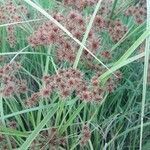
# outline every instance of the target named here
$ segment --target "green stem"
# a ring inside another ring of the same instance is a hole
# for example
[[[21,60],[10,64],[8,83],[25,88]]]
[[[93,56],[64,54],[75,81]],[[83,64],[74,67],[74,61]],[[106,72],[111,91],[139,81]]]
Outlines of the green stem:
[[[79,49],[78,53],[77,53],[75,61],[73,67],[75,70],[77,68],[79,61],[83,51],[84,47],[82,45],[85,45],[89,34],[91,29],[96,15],[100,7],[101,3],[102,0],[99,0],[99,2],[97,4],[93,14],[90,20],[89,24],[87,28],[84,36],[82,42],[82,44]]]
[[[117,5],[118,0],[115,0],[113,4],[113,7],[110,15],[110,19],[112,19],[115,9]]]
[[[144,117],[145,105],[146,101],[147,87],[148,70],[149,61],[150,51],[150,36],[148,36],[146,40],[145,53],[144,69],[143,82],[143,90],[142,99],[141,114],[141,120],[140,135],[140,150],[142,150],[143,133],[143,121]],[[150,28],[150,1],[148,0],[147,1],[147,30],[149,30]]]
[[[6,127],[5,120],[4,119],[4,115],[3,102],[3,98],[1,93],[0,96],[0,114],[2,119],[0,120],[2,120],[2,124]],[[10,150],[12,149],[12,146],[10,141],[9,136],[5,135],[7,136],[5,136],[8,143],[8,146]]]
[[[45,76],[47,73],[48,75],[49,66],[50,60],[49,56],[51,52],[52,46],[51,44],[48,49],[47,55],[48,54],[46,58],[45,73],[44,71]]]

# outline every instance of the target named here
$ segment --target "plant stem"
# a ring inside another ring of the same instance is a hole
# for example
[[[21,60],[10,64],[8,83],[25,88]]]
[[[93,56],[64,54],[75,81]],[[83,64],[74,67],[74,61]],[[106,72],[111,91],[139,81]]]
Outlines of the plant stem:
[[[144,117],[145,105],[146,101],[147,85],[148,69],[149,62],[150,48],[150,36],[148,36],[146,40],[145,53],[144,68],[143,83],[143,90],[142,99],[141,114],[141,120],[140,135],[140,150],[142,150],[143,133],[143,121]],[[149,30],[150,28],[150,1],[148,0],[147,1],[147,30]]]

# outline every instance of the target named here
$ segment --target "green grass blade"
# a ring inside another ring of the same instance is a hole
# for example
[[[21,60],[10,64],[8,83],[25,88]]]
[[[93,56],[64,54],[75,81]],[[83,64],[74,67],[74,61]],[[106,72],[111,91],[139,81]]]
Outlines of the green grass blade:
[[[139,45],[143,43],[143,42],[150,34],[150,30],[146,30],[135,42],[125,53],[115,64],[119,64],[121,62],[125,60],[129,57],[130,57],[131,54],[137,49]]]
[[[100,81],[102,81],[106,78],[110,76],[112,73],[113,72],[114,72],[122,67],[127,65],[143,57],[144,57],[144,53],[140,53],[142,54],[137,55],[126,60],[114,66],[109,70],[111,71],[106,71],[105,73],[100,76]]]
[[[141,125],[137,125],[137,126],[132,127],[127,130],[123,132],[118,135],[114,136],[114,138],[108,142],[107,147],[113,142],[115,142],[113,141],[129,133],[129,132],[133,132],[132,131],[140,129]],[[143,124],[143,128],[144,127],[150,126],[150,122],[147,122]]]
[[[138,47],[141,43],[142,45],[142,43],[150,34],[150,30],[149,29],[145,31],[135,42],[125,53],[116,63],[114,63],[113,67],[114,67],[121,64],[122,63],[128,59],[131,55]],[[103,73],[100,77],[100,80],[104,79],[104,76],[106,76],[105,72],[104,75]],[[107,74],[113,73],[114,72],[110,70],[113,70],[110,68],[107,72]]]
[[[84,101],[83,103],[81,103],[78,107],[76,111],[74,111],[74,112],[69,118],[63,127],[59,126],[59,129],[61,135],[66,129],[67,129],[69,125],[71,125],[74,119],[78,116],[80,112],[83,108],[85,105]]]
[[[112,10],[110,15],[110,19],[112,19],[115,9],[117,5],[118,0],[115,0],[113,4]]]
[[[34,19],[25,21],[15,22],[3,24],[0,25],[0,29],[1,27],[5,27],[9,26],[22,24],[34,22],[38,21],[47,20],[44,18],[40,18],[42,19]]]
[[[16,58],[19,54],[30,47],[30,45],[29,45],[25,47],[16,53],[15,56],[11,59],[10,63],[12,63]]]
[[[2,119],[1,121],[4,127],[5,126],[6,126],[5,120],[4,117],[4,109],[3,105],[4,107],[3,102],[3,97],[1,92],[0,95],[0,115]],[[10,141],[9,136],[6,135],[6,138],[8,145],[9,148],[12,149],[12,146]]]
[[[53,107],[55,108],[50,109],[46,116],[44,118],[40,123],[29,136],[26,140],[22,145],[20,148],[20,150],[27,150],[33,141],[37,136],[42,129],[50,119],[55,113],[57,111],[57,107]]]
[[[96,6],[93,14],[88,25],[84,36],[82,41],[82,45],[85,45],[89,34],[91,29],[96,15],[100,7],[102,0],[99,0],[99,1]],[[81,56],[84,48],[82,47],[84,46],[80,46],[80,47],[76,56],[76,57],[73,67],[74,68],[76,69],[77,67]]]
[[[15,116],[20,115],[31,112],[36,111],[42,110],[45,109],[52,107],[56,107],[55,106],[54,104],[50,104],[48,105],[41,106],[37,107],[31,108],[25,110],[14,112],[10,114],[6,115],[3,116],[4,119],[7,119]],[[2,118],[3,117],[0,117],[0,121]]]
[[[127,39],[134,35],[135,33],[144,31],[146,31],[141,28],[146,24],[144,23],[140,25],[130,33],[130,29],[131,31],[132,29],[134,26],[134,25],[130,28],[126,34],[121,38],[119,42],[118,42],[112,47],[110,51],[114,51],[117,47],[118,48],[119,45],[121,44]]]
[[[28,133],[26,133],[19,131],[9,128],[3,127],[5,126],[0,126],[0,133],[2,134],[14,136],[24,137],[28,137]]]
[[[144,117],[145,105],[146,101],[147,87],[148,70],[149,61],[150,49],[150,36],[148,36],[146,40],[145,53],[144,68],[143,83],[143,90],[142,99],[141,114],[141,123],[140,138],[140,150],[142,150],[143,133],[143,121]],[[148,0],[147,1],[147,30],[149,30],[150,28],[150,1]]]

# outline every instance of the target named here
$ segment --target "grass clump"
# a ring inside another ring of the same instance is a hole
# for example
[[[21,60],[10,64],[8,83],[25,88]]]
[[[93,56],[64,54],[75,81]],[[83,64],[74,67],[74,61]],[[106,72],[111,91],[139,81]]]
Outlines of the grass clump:
[[[149,17],[149,1],[143,0],[127,0],[123,1],[119,0],[52,0],[40,0],[36,1],[26,0],[23,1],[8,0],[4,1],[0,1],[0,83],[0,149],[5,150],[19,149],[23,150],[32,149],[43,150],[52,149],[63,149],[68,150],[79,149],[98,150],[104,149],[117,150],[115,149],[124,150],[149,149],[149,128],[150,124],[149,117],[149,83],[149,38],[150,34]]]

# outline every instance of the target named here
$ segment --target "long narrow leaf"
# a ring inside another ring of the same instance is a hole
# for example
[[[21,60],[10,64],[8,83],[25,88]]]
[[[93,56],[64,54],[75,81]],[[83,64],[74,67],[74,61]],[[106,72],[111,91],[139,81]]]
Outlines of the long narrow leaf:
[[[96,15],[100,7],[102,0],[99,0],[99,1],[96,6],[93,14],[90,20],[89,24],[87,28],[84,36],[82,41],[82,45],[81,45],[77,54],[76,57],[73,67],[74,68],[76,69],[77,67],[81,56],[84,48],[82,47],[84,46],[81,46],[86,44],[86,41],[90,32],[91,29]]]
[[[143,123],[144,115],[145,107],[146,99],[147,89],[147,85],[148,69],[149,62],[150,48],[150,36],[148,36],[146,40],[145,53],[144,68],[143,83],[143,90],[142,99],[141,114],[141,123],[140,138],[140,150],[142,150],[143,133]],[[147,30],[150,30],[150,1],[148,0],[147,1]]]
[[[112,72],[114,72],[122,67],[127,65],[143,57],[144,57],[144,53],[142,53],[140,54],[135,56],[128,59],[127,60],[120,63],[116,65],[111,68],[111,71],[108,71],[103,74],[100,78],[100,81],[104,80],[106,77],[110,76]]]
[[[44,118],[40,123],[29,136],[20,148],[22,150],[27,150],[33,141],[37,136],[42,129],[50,119],[55,113],[57,111],[57,107],[53,107],[55,108],[50,109],[46,116]]]

